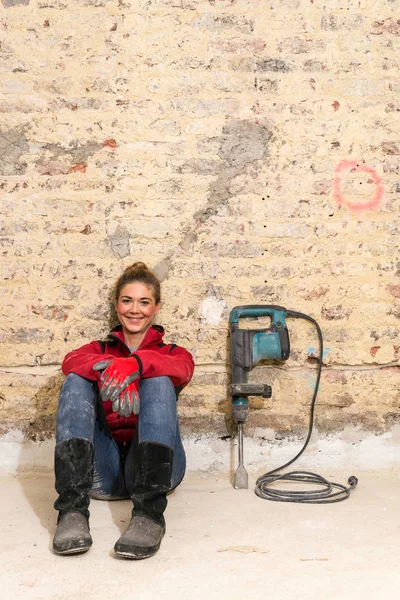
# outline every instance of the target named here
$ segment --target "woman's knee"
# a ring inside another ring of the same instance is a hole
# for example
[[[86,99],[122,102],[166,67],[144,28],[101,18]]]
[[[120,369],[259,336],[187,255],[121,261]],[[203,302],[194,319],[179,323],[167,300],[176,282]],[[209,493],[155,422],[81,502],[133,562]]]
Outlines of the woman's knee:
[[[168,394],[175,395],[175,389],[173,384],[171,380],[168,376],[159,376],[155,377],[142,379],[141,378],[139,391],[142,393],[150,393],[160,395]]]
[[[61,441],[73,437],[81,437],[87,439],[92,440],[95,415],[95,397],[92,382],[74,374],[69,374],[64,382],[60,392],[58,403],[56,425],[56,440]]]
[[[93,382],[86,379],[74,373],[69,373],[66,377],[62,385],[61,390],[62,391],[65,389],[76,389],[74,388],[80,389],[85,388],[89,389],[92,388]]]
[[[59,407],[67,404],[85,401],[89,401],[90,404],[93,404],[94,395],[93,382],[83,378],[73,373],[67,374],[67,376],[61,387],[59,399]]]
[[[169,377],[156,377],[141,380],[139,391],[141,403],[140,415],[142,419],[153,421],[162,422],[166,419],[176,422],[177,406],[177,398],[174,386]]]

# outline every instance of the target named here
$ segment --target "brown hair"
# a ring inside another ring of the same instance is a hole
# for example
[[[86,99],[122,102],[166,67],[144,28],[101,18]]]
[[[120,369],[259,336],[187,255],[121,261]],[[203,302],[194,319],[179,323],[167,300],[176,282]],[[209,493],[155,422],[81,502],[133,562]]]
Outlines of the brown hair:
[[[152,289],[156,304],[160,303],[161,297],[160,281],[144,262],[137,262],[127,267],[117,281],[114,290],[114,299],[118,301],[123,287],[128,284],[136,281],[144,284]]]

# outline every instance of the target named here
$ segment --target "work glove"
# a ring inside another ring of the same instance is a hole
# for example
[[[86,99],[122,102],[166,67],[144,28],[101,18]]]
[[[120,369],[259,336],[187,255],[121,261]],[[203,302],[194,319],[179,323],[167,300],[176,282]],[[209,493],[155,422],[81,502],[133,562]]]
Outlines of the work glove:
[[[121,416],[128,417],[132,414],[138,415],[140,408],[140,399],[139,394],[137,390],[137,381],[134,381],[127,386],[119,395],[117,399],[112,402],[112,408],[114,412],[118,412]]]
[[[102,401],[111,400],[113,411],[118,412],[121,416],[128,417],[132,414],[139,414],[140,399],[137,388],[138,384],[136,380],[140,377],[140,373],[136,359],[132,358],[117,358],[112,360],[107,360],[101,361],[93,366],[93,370],[98,371],[103,371],[100,377],[100,394]],[[138,370],[131,370],[136,368]]]

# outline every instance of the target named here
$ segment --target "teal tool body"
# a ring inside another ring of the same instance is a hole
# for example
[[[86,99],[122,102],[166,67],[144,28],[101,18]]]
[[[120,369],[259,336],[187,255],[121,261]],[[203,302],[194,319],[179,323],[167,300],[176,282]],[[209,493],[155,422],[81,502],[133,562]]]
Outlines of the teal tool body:
[[[286,323],[287,310],[283,307],[271,305],[267,306],[255,306],[251,305],[235,307],[231,312],[230,322],[232,383],[231,388],[234,420],[238,423],[243,422],[247,419],[248,396],[256,396],[271,397],[272,390],[270,386],[265,384],[254,384],[248,383],[248,373],[263,360],[285,360],[289,359],[290,349],[289,335]],[[271,318],[271,327],[263,329],[239,329],[239,319],[249,317],[262,317],[263,315]]]

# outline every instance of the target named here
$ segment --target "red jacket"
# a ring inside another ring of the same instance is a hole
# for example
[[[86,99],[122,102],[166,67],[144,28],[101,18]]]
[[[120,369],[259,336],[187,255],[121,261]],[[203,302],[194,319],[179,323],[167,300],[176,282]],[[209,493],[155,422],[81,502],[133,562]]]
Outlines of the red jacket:
[[[124,341],[121,325],[112,330],[105,342],[93,341],[67,354],[62,364],[62,369],[64,374],[74,373],[89,380],[98,381],[102,372],[92,370],[93,365],[102,360],[112,359],[116,357],[135,357],[137,361],[133,361],[133,371],[139,364],[140,378],[148,378],[160,376],[168,376],[179,391],[189,383],[194,371],[194,364],[191,354],[183,348],[172,344],[165,344],[162,340],[164,333],[163,327],[154,324],[147,331],[138,349],[132,353]],[[124,418],[112,410],[112,405],[110,401],[103,402],[104,411],[114,439],[119,442],[126,442],[132,439],[136,425],[137,418],[135,414]]]

